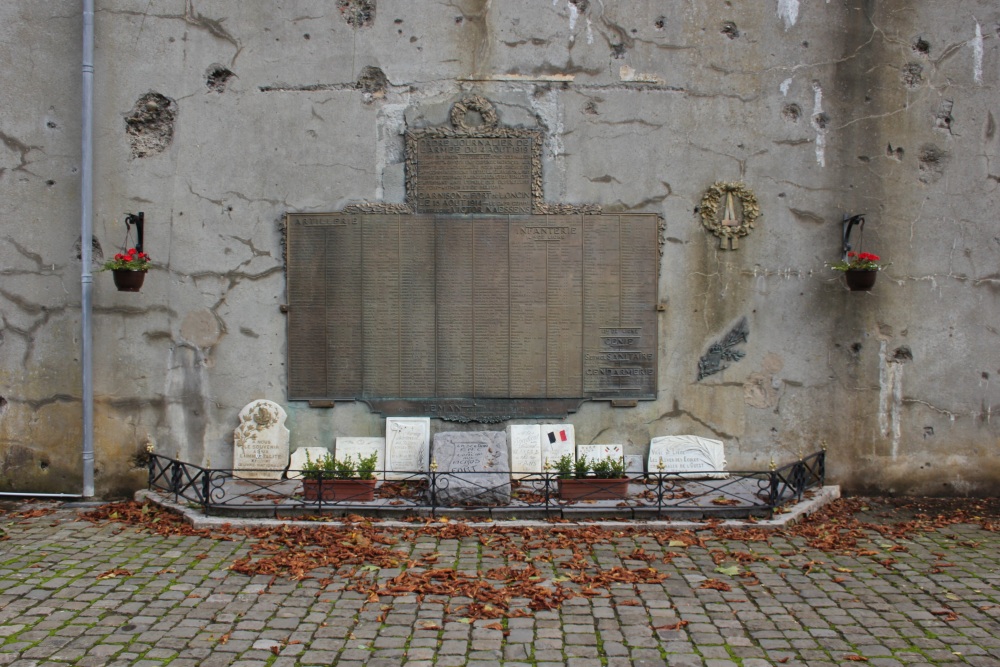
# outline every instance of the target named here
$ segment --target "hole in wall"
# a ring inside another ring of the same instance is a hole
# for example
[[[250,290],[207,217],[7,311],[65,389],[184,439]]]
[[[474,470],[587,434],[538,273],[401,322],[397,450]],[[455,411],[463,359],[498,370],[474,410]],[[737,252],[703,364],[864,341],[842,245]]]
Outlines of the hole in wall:
[[[375,0],[338,0],[337,6],[345,21],[354,28],[364,28],[372,25],[375,19],[376,7]]]
[[[165,150],[172,141],[177,108],[174,102],[162,94],[152,91],[138,98],[132,110],[126,117],[126,131],[131,147],[132,158],[142,158],[157,154]]]
[[[919,54],[925,56],[929,55],[930,49],[930,43],[921,37],[917,37],[912,44],[911,47],[914,52]]]
[[[923,66],[918,63],[908,63],[901,68],[901,79],[905,86],[909,88],[915,88],[919,86],[923,80]]]
[[[796,103],[788,103],[783,106],[782,111],[782,117],[787,121],[795,123],[799,120],[802,114],[801,108]]]
[[[225,91],[228,82],[234,75],[234,73],[220,64],[210,65],[206,73],[206,85],[211,91],[221,93]],[[309,35],[305,35],[307,40]]]
[[[728,38],[728,39],[733,40],[739,37],[740,33],[735,22],[729,21],[725,21],[722,25],[720,32]]]

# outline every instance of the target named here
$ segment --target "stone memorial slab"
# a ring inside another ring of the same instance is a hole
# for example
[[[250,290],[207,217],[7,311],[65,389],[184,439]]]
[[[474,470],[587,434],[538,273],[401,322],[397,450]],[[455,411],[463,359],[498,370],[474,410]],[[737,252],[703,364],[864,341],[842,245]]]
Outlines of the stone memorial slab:
[[[535,423],[530,425],[512,425],[508,427],[509,435],[511,470],[515,479],[520,479],[531,476],[530,473],[539,473],[543,471],[542,463],[541,434],[541,427]]]
[[[624,455],[626,474],[630,476],[642,476],[644,473],[644,463],[642,455]]]
[[[308,461],[316,462],[324,459],[330,452],[326,447],[299,447],[291,455],[287,475],[287,479],[300,479],[302,476],[301,472],[306,464],[308,454]]]
[[[722,472],[725,468],[724,446],[721,441],[690,435],[656,437],[651,440],[648,463],[649,472],[681,473],[676,476],[690,479],[703,478],[728,479],[728,473]]]
[[[467,503],[508,505],[511,499],[510,468],[507,452],[506,433],[501,431],[479,431],[475,432],[441,432],[434,435],[434,459],[438,465],[437,473],[451,473],[438,475],[436,491],[438,502],[447,505],[461,505]]]
[[[575,433],[573,424],[546,424],[541,426],[541,445],[543,470],[546,463],[553,469],[555,462],[567,453],[575,459],[576,454]]]
[[[624,449],[622,445],[618,444],[609,444],[607,445],[593,444],[591,445],[577,445],[576,455],[578,460],[581,456],[586,456],[588,461],[593,462],[609,458],[614,460],[621,461],[624,455]]]
[[[373,453],[377,453],[376,474],[376,479],[385,479],[384,475],[386,455],[386,439],[378,437],[337,437],[335,443],[335,459],[342,461],[350,457],[356,462],[361,458],[367,458]]]
[[[386,421],[385,480],[398,480],[407,479],[414,473],[429,471],[430,453],[430,419],[418,417],[388,417]]]
[[[274,402],[266,400],[257,400],[246,405],[239,414],[240,423],[234,432],[234,454],[233,471],[235,476],[247,479],[280,479],[289,461],[289,430],[284,426],[287,416],[284,410]]]

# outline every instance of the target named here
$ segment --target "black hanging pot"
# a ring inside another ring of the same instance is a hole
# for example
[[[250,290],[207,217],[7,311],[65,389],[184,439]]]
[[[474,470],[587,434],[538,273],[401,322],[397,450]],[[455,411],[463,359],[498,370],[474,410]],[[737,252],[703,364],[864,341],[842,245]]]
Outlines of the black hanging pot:
[[[125,292],[139,292],[147,272],[146,270],[112,269],[113,279],[118,291]]]
[[[850,291],[870,291],[874,285],[878,274],[878,270],[848,270],[844,272],[846,283]]]

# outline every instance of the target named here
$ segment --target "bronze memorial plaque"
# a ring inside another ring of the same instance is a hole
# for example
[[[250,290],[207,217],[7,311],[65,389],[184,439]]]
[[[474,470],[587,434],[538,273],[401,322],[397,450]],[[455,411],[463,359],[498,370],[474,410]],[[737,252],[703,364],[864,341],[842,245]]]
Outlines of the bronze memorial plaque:
[[[471,213],[500,214],[529,214],[533,212],[533,201],[540,198],[540,163],[541,135],[536,131],[507,128],[496,128],[485,132],[463,133],[445,129],[416,130],[407,133],[406,138],[408,156],[407,171],[409,202],[415,212],[422,213],[464,214]]]
[[[288,357],[289,400],[364,400],[379,411],[481,421],[566,415],[586,399],[654,399],[657,386],[657,318],[658,216],[651,214],[611,215],[495,215],[457,216],[425,214],[324,213],[287,215]]]

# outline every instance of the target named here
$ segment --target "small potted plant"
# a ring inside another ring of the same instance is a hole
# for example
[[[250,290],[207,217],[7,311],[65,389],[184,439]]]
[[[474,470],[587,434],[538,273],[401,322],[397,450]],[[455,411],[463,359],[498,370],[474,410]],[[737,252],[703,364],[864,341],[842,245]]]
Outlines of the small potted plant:
[[[566,454],[555,462],[554,466],[557,474],[560,499],[573,501],[581,500],[623,499],[627,497],[629,481],[625,474],[625,464],[623,459],[607,458],[591,462],[584,456],[580,456],[574,461],[571,455]]]
[[[844,272],[847,285],[851,291],[870,291],[874,285],[879,271],[889,265],[881,262],[881,258],[873,253],[863,252],[856,253],[852,251],[847,253],[846,258],[831,265],[831,269]]]
[[[374,499],[374,489],[377,481],[374,474],[377,465],[378,455],[374,453],[367,457],[358,456],[357,462],[352,455],[337,460],[328,453],[316,461],[311,460],[307,452],[302,471],[303,483],[303,495],[306,500],[343,501],[366,502]]]
[[[102,271],[112,271],[114,282],[118,291],[133,292],[138,292],[143,284],[146,273],[152,265],[148,254],[133,247],[122,253],[117,253],[113,259],[104,263]]]

